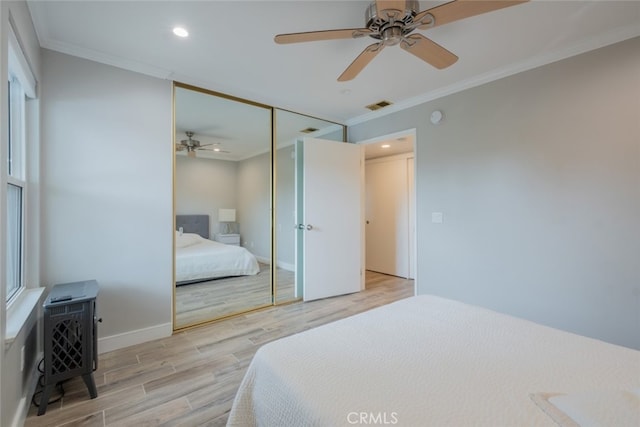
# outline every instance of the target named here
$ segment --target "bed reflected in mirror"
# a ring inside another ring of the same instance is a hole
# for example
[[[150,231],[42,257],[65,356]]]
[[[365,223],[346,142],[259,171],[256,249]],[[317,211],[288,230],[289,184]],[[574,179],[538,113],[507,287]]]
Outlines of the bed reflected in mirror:
[[[272,305],[271,264],[271,180],[272,172],[271,149],[271,108],[258,104],[175,83],[175,176],[174,181],[175,221],[175,272],[174,329],[179,329],[262,307]]]

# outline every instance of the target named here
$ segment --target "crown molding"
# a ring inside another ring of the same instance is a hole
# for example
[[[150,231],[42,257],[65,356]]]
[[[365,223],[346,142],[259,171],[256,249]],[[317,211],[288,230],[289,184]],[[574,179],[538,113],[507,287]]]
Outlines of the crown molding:
[[[171,71],[140,62],[128,60],[120,57],[62,42],[54,39],[50,36],[46,19],[46,15],[41,7],[31,2],[27,2],[38,40],[41,47],[47,49],[109,65],[119,68],[136,72],[163,79],[170,79],[172,75]]]
[[[494,81],[571,57],[626,40],[640,36],[640,25],[630,25],[604,34],[599,36],[586,39],[574,44],[568,48],[551,51],[511,65],[493,70],[436,90],[405,100],[395,103],[383,109],[346,120],[345,124],[349,127],[382,117],[391,114],[453,94]]]
[[[97,51],[80,47],[62,42],[51,40],[41,41],[41,47],[69,55],[86,59],[96,62],[139,73],[150,76],[166,80],[171,80],[173,75],[172,71],[136,61],[129,60],[116,56],[107,54]]]
[[[582,40],[566,48],[550,51],[523,61],[489,71],[442,88],[437,89],[405,100],[399,101],[383,109],[347,119],[323,118],[326,120],[345,125],[349,127],[385,116],[453,94],[516,74],[629,39],[640,36],[640,25],[635,24],[619,28],[601,35]],[[30,13],[35,24],[37,36],[42,47],[63,53],[166,80],[176,80],[193,82],[203,87],[210,87],[212,83],[197,82],[186,76],[177,76],[171,71],[136,61],[129,60],[116,56],[93,50],[80,47],[52,39],[47,31],[46,18],[39,7],[32,7],[28,1]],[[268,105],[272,105],[276,108],[285,108],[267,100],[261,100]],[[254,96],[250,99],[259,99],[259,96]]]

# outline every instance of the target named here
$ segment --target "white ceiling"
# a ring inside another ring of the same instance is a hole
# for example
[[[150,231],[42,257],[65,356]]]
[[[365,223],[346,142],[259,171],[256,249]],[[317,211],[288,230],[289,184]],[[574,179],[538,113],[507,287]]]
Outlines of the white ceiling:
[[[341,123],[350,124],[433,99],[469,87],[602,46],[640,35],[640,1],[533,1],[420,32],[460,56],[459,61],[448,69],[437,70],[397,47],[386,48],[353,82],[338,83],[336,79],[358,54],[372,42],[370,38],[278,45],[272,39],[278,33],[362,27],[368,1],[209,1],[28,1],[41,45],[46,48],[163,78],[179,81]],[[364,106],[385,99],[396,104],[371,114]],[[189,29],[190,38],[180,40],[170,32],[177,24]],[[422,10],[444,2],[422,1]]]

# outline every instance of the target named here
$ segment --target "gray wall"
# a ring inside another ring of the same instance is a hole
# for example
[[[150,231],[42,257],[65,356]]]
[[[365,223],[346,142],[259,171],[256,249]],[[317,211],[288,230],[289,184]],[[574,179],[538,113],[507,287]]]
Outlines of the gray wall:
[[[294,268],[295,258],[295,234],[296,230],[294,229],[295,219],[294,215],[295,209],[295,160],[292,156],[295,150],[295,144],[276,150],[276,218],[276,236],[277,262],[280,267],[284,266],[290,269]]]
[[[212,239],[214,234],[219,232],[218,209],[223,208],[236,209],[237,191],[237,162],[202,158],[189,158],[185,156],[176,156],[175,181],[175,204],[176,214],[208,214],[210,218],[210,233]]]
[[[55,52],[43,50],[42,112],[42,278],[45,285],[95,278],[101,286],[97,304],[99,314],[104,321],[99,328],[100,338],[132,335],[129,344],[171,334],[172,304],[173,228],[172,185],[172,83]]]
[[[241,244],[265,263],[271,256],[271,164],[271,153],[269,152],[238,162],[237,169],[237,190],[238,204],[237,219],[239,223],[241,238]]]
[[[357,141],[416,127],[418,291],[460,300],[640,350],[640,37],[471,89],[350,128],[349,141]],[[445,112],[445,121],[436,127],[427,120],[434,108]],[[430,222],[431,212],[444,212],[444,224]]]

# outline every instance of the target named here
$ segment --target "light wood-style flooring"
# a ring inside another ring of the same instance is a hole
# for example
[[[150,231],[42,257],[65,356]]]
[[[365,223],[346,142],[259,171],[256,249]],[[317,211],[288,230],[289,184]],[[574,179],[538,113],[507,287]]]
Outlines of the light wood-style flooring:
[[[177,286],[175,295],[176,301],[176,307],[175,330],[245,311],[271,304],[272,299],[271,284],[271,269],[269,264],[260,263],[260,271],[257,275],[222,278],[195,283]],[[276,272],[277,281],[276,296],[278,302],[290,301],[295,299],[294,288],[294,272],[278,268]]]
[[[66,393],[61,401],[48,406],[46,414],[38,417],[36,407],[32,404],[25,426],[67,426],[225,426],[236,391],[249,363],[259,347],[265,343],[413,295],[414,281],[367,271],[365,290],[359,293],[310,302],[298,302],[257,311],[177,333],[170,337],[103,354],[99,358],[99,367],[94,376],[98,391],[97,399],[90,399],[84,383],[78,377],[64,384]]]

